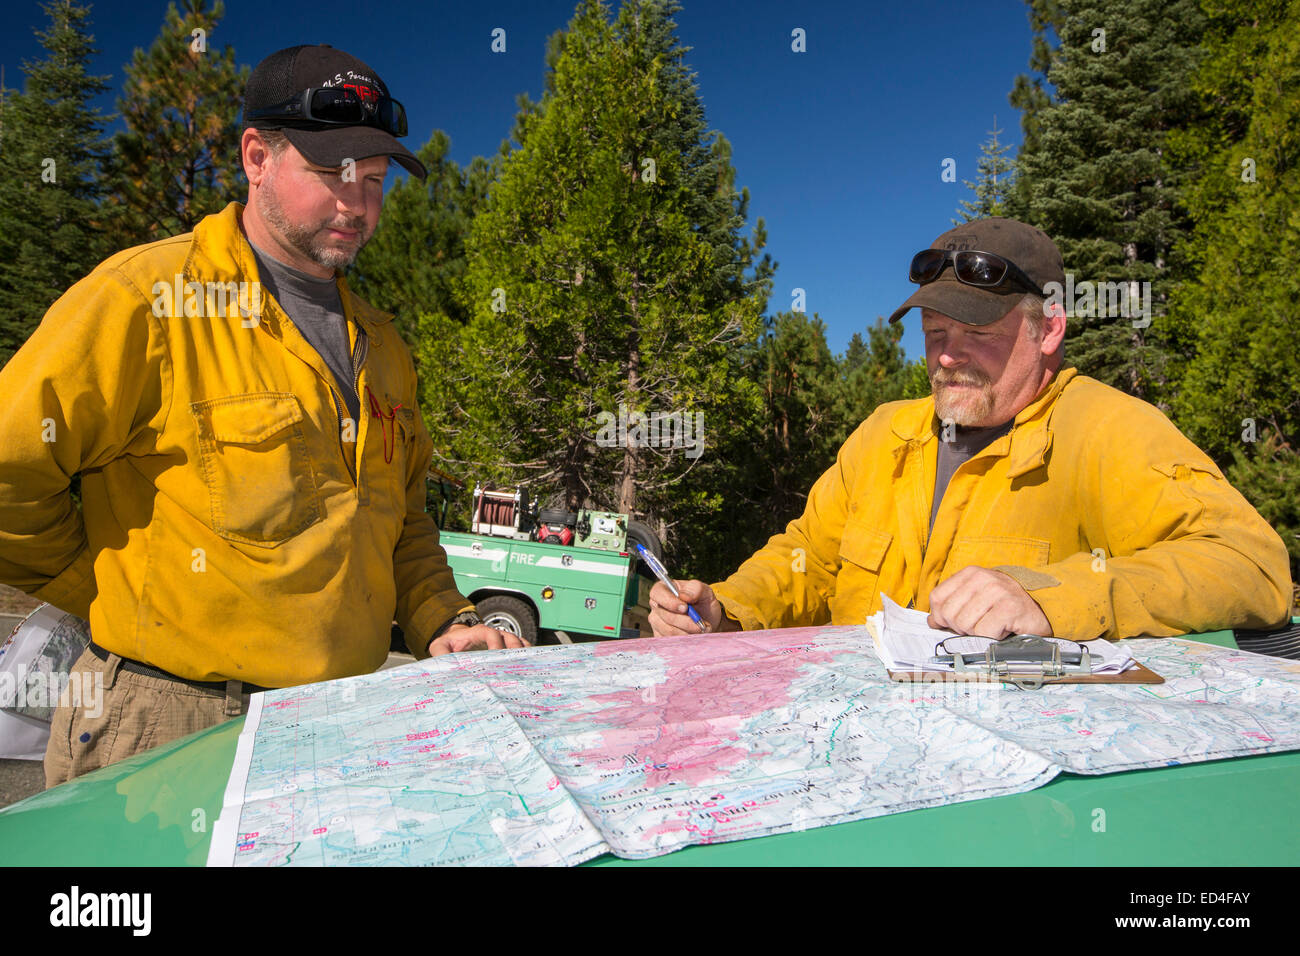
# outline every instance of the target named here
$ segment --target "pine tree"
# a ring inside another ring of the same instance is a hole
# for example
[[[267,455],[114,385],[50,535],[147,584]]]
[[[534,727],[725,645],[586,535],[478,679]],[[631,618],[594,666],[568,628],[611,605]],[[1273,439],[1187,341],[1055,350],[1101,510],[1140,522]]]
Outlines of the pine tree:
[[[1179,177],[1165,157],[1168,131],[1185,125],[1195,113],[1189,83],[1197,62],[1204,19],[1195,0],[1100,0],[1067,4],[1030,0],[1031,18],[1039,28],[1032,65],[1043,75],[1018,80],[1011,102],[1025,110],[1025,140],[1017,160],[1018,185],[1011,196],[1011,214],[1040,227],[1056,240],[1077,283],[1120,283],[1124,295],[1149,291],[1150,323],[1144,315],[1117,316],[1118,309],[1093,306],[1093,314],[1074,315],[1067,328],[1066,357],[1084,372],[1140,397],[1159,401],[1165,396],[1170,332],[1165,317],[1168,294],[1178,272],[1176,246],[1189,227],[1178,207]],[[1050,49],[1045,35],[1050,28],[1060,39],[1059,46]]]
[[[704,417],[704,456],[714,454],[709,438],[727,430],[745,398],[728,356],[757,334],[768,288],[769,263],[757,259],[763,240],[761,221],[751,240],[742,237],[748,196],[735,188],[728,142],[706,127],[703,105],[674,30],[675,2],[628,0],[612,22],[603,2],[582,2],[563,37],[552,44],[547,85],[540,103],[523,108],[515,130],[521,146],[509,155],[470,236],[467,284],[474,319],[442,353],[453,365],[454,392],[435,404],[462,419],[458,433],[483,460],[507,464],[498,470],[559,489],[569,507],[590,503],[658,519],[660,530],[670,529],[680,508],[711,499],[718,489],[698,487],[689,476],[701,458],[686,457],[682,448],[647,446],[633,424],[609,446],[620,411]]]
[[[900,344],[903,331],[902,323],[886,324],[883,317],[878,317],[875,325],[869,328],[866,340],[858,333],[854,333],[841,365],[842,417],[845,423],[844,438],[881,404],[902,398],[908,374],[906,356]]]
[[[1017,76],[1008,101],[1020,111],[1023,137],[1021,153],[1033,153],[1039,150],[1039,117],[1052,105],[1052,97],[1044,87],[1044,82],[1053,60],[1053,49],[1048,35],[1058,35],[1064,18],[1059,0],[1026,0],[1027,12],[1033,38],[1029,63],[1031,73]],[[1009,213],[1014,218],[1024,218],[1026,200],[1016,195],[1022,190],[1012,190]]]
[[[954,225],[980,218],[1007,216],[1008,196],[1014,186],[1015,161],[1006,155],[1012,149],[1009,144],[1000,143],[998,138],[1002,131],[997,125],[996,115],[993,129],[988,131],[989,137],[981,147],[981,155],[977,162],[978,178],[977,182],[963,181],[964,185],[975,193],[975,202],[961,201],[959,214],[962,218],[953,220]]]
[[[771,332],[762,341],[754,367],[763,402],[762,427],[756,449],[744,458],[758,465],[756,488],[752,491],[745,512],[764,516],[743,558],[801,512],[812,484],[832,462],[846,435],[846,411],[840,369],[827,344],[823,320],[800,313],[783,313],[776,315]]]
[[[124,247],[191,231],[204,216],[221,210],[229,201],[242,199],[247,189],[239,158],[240,127],[237,120],[249,69],[237,67],[232,46],[218,50],[212,45],[214,32],[225,11],[220,0],[209,10],[205,0],[184,0],[183,13],[169,3],[161,32],[147,52],[137,48],[125,72],[124,95],[117,101],[126,129],[115,138],[114,174],[115,218],[119,246]]]
[[[1206,59],[1193,84],[1203,111],[1198,122],[1172,139],[1175,159],[1191,169],[1186,201],[1196,227],[1186,250],[1196,272],[1172,297],[1171,320],[1178,340],[1189,359],[1173,409],[1177,423],[1224,466],[1228,477],[1280,532],[1292,555],[1293,576],[1300,581],[1300,363],[1294,358],[1300,283],[1294,264],[1300,253],[1300,30],[1300,1],[1221,0],[1211,5]]]
[[[48,55],[41,61],[24,64],[25,91],[5,94],[0,129],[0,159],[6,172],[0,178],[0,365],[7,361],[33,331],[50,305],[72,284],[89,272],[108,251],[97,207],[103,191],[101,167],[106,156],[102,130],[105,119],[89,103],[108,88],[104,77],[90,75],[86,69],[95,51],[89,27],[89,9],[64,0],[43,5],[50,25],[36,33]]]

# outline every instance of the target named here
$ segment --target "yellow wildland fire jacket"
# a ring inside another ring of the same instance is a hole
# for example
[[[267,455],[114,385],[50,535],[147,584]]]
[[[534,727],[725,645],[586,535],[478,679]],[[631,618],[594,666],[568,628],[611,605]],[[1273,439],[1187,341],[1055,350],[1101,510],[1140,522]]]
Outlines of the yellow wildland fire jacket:
[[[362,414],[354,424],[324,361],[270,297],[260,295],[255,260],[239,225],[243,206],[233,203],[188,234],[120,252],[62,295],[0,376],[7,407],[0,424],[0,579],[69,612],[89,617],[93,639],[105,649],[193,680],[237,679],[265,686],[285,686],[375,671],[385,660],[394,613],[419,657],[433,632],[471,604],[458,592],[423,502],[432,444],[417,408],[415,367],[391,320],[340,286]],[[83,510],[78,512],[69,493],[69,480],[80,473]]]
[[[1226,480],[1216,466],[1154,407],[1068,369],[1059,372],[1042,395],[1017,415],[1011,431],[959,466],[944,493],[932,532],[928,532],[940,432],[932,398],[884,404],[854,432],[810,492],[805,512],[714,590],[725,608],[746,630],[827,623],[860,624],[881,607],[881,594],[925,611],[934,586],[968,565],[1000,569],[1015,578],[1041,607],[1057,636],[1080,640],[1280,626],[1288,619],[1291,591],[1288,555],[1278,535]]]

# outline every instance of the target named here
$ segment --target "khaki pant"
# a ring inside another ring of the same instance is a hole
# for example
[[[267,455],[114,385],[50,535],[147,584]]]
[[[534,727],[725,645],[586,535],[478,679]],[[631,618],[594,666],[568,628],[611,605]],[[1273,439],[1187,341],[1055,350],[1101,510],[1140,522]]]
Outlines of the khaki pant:
[[[227,692],[197,687],[174,681],[122,670],[122,659],[113,653],[103,662],[87,648],[73,666],[71,679],[86,688],[103,686],[102,696],[85,694],[75,706],[62,701],[54,713],[44,766],[47,787],[52,787],[99,768],[239,716],[247,710],[248,697],[239,682],[229,682]]]

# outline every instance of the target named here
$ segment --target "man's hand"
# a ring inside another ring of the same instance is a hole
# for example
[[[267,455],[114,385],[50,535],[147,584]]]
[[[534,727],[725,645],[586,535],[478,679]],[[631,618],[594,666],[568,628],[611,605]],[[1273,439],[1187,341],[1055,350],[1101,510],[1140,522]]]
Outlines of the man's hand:
[[[735,624],[724,616],[721,605],[709,586],[698,580],[675,581],[681,598],[675,596],[663,582],[656,582],[649,595],[649,603],[652,610],[648,618],[655,636],[663,636],[702,633],[701,628],[686,614],[686,605],[691,604],[706,624],[709,631],[723,630],[736,630]]]
[[[986,568],[966,567],[942,582],[931,592],[928,622],[932,628],[946,629],[962,635],[978,635],[999,639],[1021,633],[1052,637],[1051,626],[1042,610],[1017,581],[1005,573]]]
[[[428,650],[431,656],[439,656],[447,653],[491,649],[515,648],[530,646],[528,642],[508,631],[496,629],[483,624],[472,626],[457,624],[451,626],[440,636],[432,640],[428,646]]]

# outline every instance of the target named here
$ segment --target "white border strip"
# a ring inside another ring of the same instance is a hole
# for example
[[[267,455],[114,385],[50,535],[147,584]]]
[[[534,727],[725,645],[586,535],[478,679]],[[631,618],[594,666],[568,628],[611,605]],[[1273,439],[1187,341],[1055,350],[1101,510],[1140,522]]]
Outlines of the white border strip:
[[[263,708],[263,693],[251,694],[249,708],[244,727],[238,739],[235,756],[218,819],[213,826],[206,866],[213,866],[233,867],[236,850],[239,822],[244,804],[255,739]]]
[[[520,567],[544,568],[562,571],[569,570],[623,577],[628,573],[627,568],[611,563],[605,563],[574,557],[572,563],[567,565],[563,563],[562,559],[571,555],[544,555],[534,562],[512,561],[507,557],[508,551],[500,548],[475,550],[467,546],[451,544],[442,544],[444,549],[448,555],[494,562],[498,560],[505,561],[509,568]]]

